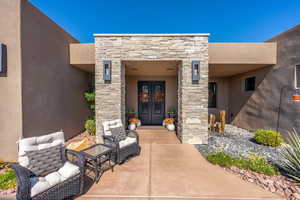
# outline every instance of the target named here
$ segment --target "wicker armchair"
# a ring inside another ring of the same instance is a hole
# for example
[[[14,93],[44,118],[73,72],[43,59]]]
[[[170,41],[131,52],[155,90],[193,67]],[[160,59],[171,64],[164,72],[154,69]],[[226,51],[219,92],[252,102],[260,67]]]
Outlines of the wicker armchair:
[[[39,137],[26,138],[19,141],[19,164],[12,165],[12,167],[16,172],[18,184],[17,191],[17,200],[60,200],[73,197],[82,194],[83,190],[84,177],[85,169],[84,170],[85,162],[84,157],[78,152],[64,149],[64,136],[63,132],[58,132],[52,134]]]
[[[116,147],[115,158],[115,162],[119,164],[123,163],[128,157],[133,156],[139,155],[140,153],[141,148],[139,144],[139,137],[136,131],[126,131],[126,137],[125,139],[120,141],[115,137],[112,134],[111,129],[113,128],[120,127],[124,129],[125,132],[125,129],[120,119],[116,120],[103,122],[103,128],[104,132],[103,137],[104,143],[112,146]]]

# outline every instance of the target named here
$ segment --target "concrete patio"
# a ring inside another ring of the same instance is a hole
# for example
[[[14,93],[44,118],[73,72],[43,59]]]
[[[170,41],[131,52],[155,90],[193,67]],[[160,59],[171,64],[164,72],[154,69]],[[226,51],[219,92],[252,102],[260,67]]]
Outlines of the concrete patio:
[[[187,199],[191,199],[242,200],[277,200],[282,198],[260,188],[254,184],[246,182],[217,166],[211,165],[201,156],[193,145],[185,144],[180,144],[174,132],[169,132],[160,128],[151,130],[143,128],[138,131],[140,135],[142,150],[141,155],[120,166],[116,166],[114,172],[108,171],[103,175],[98,184],[94,184],[85,195],[81,196],[78,200],[89,200],[104,199],[102,200],[119,199],[125,200],[146,199],[156,200],[165,199],[175,199],[180,200]]]

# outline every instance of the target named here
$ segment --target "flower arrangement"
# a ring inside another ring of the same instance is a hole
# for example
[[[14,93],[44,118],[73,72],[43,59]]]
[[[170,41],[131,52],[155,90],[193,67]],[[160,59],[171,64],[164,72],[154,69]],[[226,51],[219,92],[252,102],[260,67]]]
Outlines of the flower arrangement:
[[[164,124],[167,124],[165,125],[170,124],[174,124],[175,121],[174,118],[165,118],[164,120]]]
[[[129,121],[129,123],[132,123],[137,125],[140,124],[140,120],[136,118],[130,118]]]

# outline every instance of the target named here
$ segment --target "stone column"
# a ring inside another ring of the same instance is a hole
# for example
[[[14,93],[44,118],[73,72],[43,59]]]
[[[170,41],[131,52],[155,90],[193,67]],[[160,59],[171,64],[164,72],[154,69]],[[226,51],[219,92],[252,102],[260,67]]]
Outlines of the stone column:
[[[180,129],[179,127],[181,141],[184,143],[195,144],[200,144],[207,143],[208,135],[207,121],[208,117],[208,107],[207,109],[208,101],[208,64],[207,59],[201,58],[190,59],[186,59],[182,60],[182,65],[180,69],[179,76],[179,81],[180,85],[179,90],[179,113]],[[191,79],[191,66],[192,60],[200,60],[200,69],[201,77],[199,83],[193,83]]]
[[[124,99],[122,90],[124,89],[122,85],[124,76],[122,70],[120,52],[113,52],[118,50],[119,48],[115,47],[117,40],[113,38],[104,40],[103,37],[99,42],[96,38],[95,49],[95,55],[96,61],[95,70],[95,74],[96,106],[95,110],[96,112],[96,130],[97,142],[102,142],[102,138],[103,130],[102,123],[108,120],[123,119],[123,103],[122,99]],[[107,83],[103,80],[103,60],[111,60],[112,65],[112,69],[111,82]]]

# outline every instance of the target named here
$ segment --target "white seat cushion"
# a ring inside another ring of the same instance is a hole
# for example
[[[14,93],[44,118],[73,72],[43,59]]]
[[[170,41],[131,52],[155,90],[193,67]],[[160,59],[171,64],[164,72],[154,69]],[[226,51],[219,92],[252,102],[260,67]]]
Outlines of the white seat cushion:
[[[50,173],[44,177],[36,177],[30,178],[31,188],[31,197],[32,197],[40,193],[45,191],[51,187],[60,183],[80,173],[80,171],[79,167],[67,161],[58,171]]]
[[[136,138],[130,137],[126,137],[126,139],[119,142],[119,147],[121,148],[134,143],[136,142]]]
[[[31,188],[31,197],[32,197],[47,190],[47,189],[51,188],[51,186],[46,180],[44,177],[33,177],[35,178],[30,178]]]
[[[51,173],[45,176],[45,180],[52,186],[53,186],[61,182],[62,182],[62,178],[60,174],[58,172],[54,172],[52,173]]]
[[[63,180],[65,180],[76,175],[80,173],[80,171],[79,167],[67,161],[58,171],[58,172],[62,177]]]

